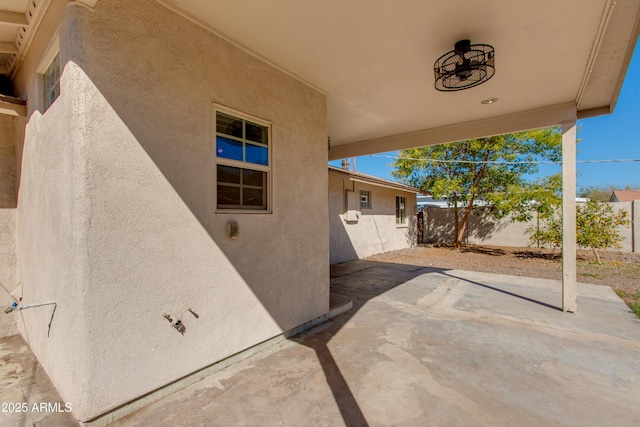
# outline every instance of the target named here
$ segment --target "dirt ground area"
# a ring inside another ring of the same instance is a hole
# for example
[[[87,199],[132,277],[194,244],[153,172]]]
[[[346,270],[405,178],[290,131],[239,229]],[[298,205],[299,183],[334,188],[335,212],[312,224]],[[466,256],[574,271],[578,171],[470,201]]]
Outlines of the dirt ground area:
[[[561,280],[562,271],[561,250],[465,245],[459,250],[443,245],[421,245],[409,249],[372,256],[368,259],[381,262],[406,263],[443,268],[449,268],[492,273]],[[592,253],[588,251],[578,250],[577,273],[578,282],[610,286],[640,318],[640,254],[605,251],[599,252],[602,262],[601,266],[596,263]]]

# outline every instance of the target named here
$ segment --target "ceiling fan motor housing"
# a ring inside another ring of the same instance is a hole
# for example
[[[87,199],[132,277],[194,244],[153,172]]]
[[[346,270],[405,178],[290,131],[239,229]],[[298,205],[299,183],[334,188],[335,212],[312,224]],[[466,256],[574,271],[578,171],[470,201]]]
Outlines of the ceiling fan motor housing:
[[[457,42],[454,47],[454,50],[447,53],[440,57],[434,64],[435,82],[435,88],[440,91],[454,91],[461,90],[476,86],[490,79],[495,74],[495,66],[494,49],[491,45],[479,44],[472,45],[469,39],[465,39]]]

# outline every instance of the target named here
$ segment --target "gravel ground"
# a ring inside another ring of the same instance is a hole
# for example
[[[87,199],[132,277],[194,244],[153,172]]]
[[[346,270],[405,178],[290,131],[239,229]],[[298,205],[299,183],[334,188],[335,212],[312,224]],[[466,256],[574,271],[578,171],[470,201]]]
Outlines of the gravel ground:
[[[457,250],[449,246],[422,245],[409,249],[372,256],[370,260],[385,262],[401,263],[484,272],[561,280],[562,265],[560,250],[466,245]],[[577,277],[578,282],[610,286],[636,313],[640,318],[640,254],[617,252],[599,252],[602,262],[602,266],[596,263],[591,252],[578,250]]]

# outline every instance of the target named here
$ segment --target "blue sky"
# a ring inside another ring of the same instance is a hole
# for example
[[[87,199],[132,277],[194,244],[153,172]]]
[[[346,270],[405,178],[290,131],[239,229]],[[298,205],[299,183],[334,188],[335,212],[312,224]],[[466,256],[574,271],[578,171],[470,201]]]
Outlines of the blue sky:
[[[577,160],[640,159],[640,43],[636,48],[613,114],[578,121],[580,143],[578,147]],[[591,186],[600,187],[623,187],[627,185],[640,187],[640,162],[628,163],[600,163],[578,164],[578,189]],[[392,159],[372,156],[357,157],[357,171],[392,180]],[[542,165],[540,169],[541,176],[560,172],[560,166]],[[340,166],[341,160],[328,163],[335,166]],[[394,156],[396,153],[380,153],[380,155]]]

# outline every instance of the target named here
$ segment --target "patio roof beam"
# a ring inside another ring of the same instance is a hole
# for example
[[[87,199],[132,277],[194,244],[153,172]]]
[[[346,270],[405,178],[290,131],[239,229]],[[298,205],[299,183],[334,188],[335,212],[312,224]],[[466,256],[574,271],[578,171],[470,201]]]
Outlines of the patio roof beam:
[[[562,122],[562,232],[563,236],[562,251],[562,308],[564,312],[575,312],[577,308],[576,259],[576,121]]]
[[[14,104],[0,101],[0,114],[2,114],[19,117],[26,117],[27,111],[27,107],[24,105]]]
[[[552,126],[566,121],[575,120],[576,114],[576,106],[573,102],[539,109],[521,112],[435,128],[427,129],[414,132],[334,146],[330,147],[328,155],[329,160],[333,160],[377,153],[464,140]]]
[[[27,111],[27,102],[19,98],[4,95],[0,94],[0,114],[4,114],[13,116],[17,116],[26,117]]]
[[[24,26],[26,27],[30,25],[24,13],[13,12],[7,11],[0,11],[0,24],[19,26]]]
[[[17,47],[16,47],[14,43],[10,42],[0,42],[0,53],[5,53],[14,54],[19,52]]]

